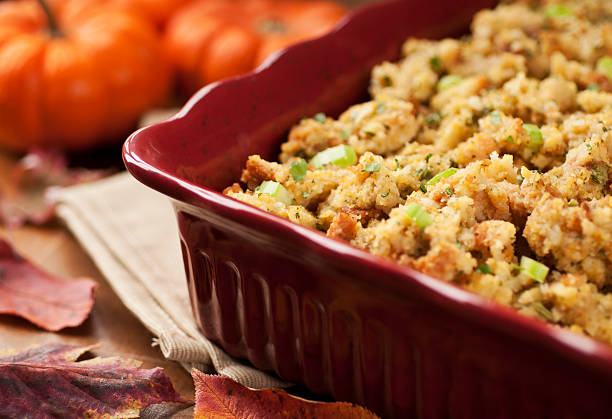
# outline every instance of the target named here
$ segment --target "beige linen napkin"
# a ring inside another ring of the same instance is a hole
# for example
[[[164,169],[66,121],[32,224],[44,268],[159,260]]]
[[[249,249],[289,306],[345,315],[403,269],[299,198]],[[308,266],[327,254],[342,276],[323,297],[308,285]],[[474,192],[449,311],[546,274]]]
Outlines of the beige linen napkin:
[[[198,330],[192,316],[180,249],[176,221],[169,200],[162,195],[140,184],[125,172],[103,180],[64,189],[61,193],[58,213],[90,255],[121,300],[157,338],[154,343],[159,345],[163,354],[166,358],[180,362],[189,369],[193,366],[206,371],[214,370],[252,388],[287,387],[287,383],[232,358],[217,346],[205,338]]]

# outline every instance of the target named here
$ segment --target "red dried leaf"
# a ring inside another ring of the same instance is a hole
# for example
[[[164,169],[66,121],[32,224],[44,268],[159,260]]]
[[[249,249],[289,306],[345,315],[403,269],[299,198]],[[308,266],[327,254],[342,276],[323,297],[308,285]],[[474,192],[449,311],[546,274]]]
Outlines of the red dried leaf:
[[[86,319],[92,308],[94,301],[94,293],[97,286],[96,282],[88,278],[80,278],[72,280],[66,280],[51,276],[17,254],[9,244],[0,238],[0,313],[17,315],[26,319],[38,326],[49,331],[56,331],[69,326],[78,326]]]
[[[0,354],[0,417],[16,418],[35,417],[55,417],[60,418],[87,417],[96,418],[100,417],[121,418],[138,417],[141,408],[165,402],[185,403],[184,399],[175,391],[170,381],[161,368],[147,369],[139,369],[140,362],[116,357],[108,358],[96,358],[79,362],[75,362],[80,356],[96,346],[71,346],[60,344],[50,344],[11,354]]]
[[[299,419],[304,418],[333,419],[370,419],[379,417],[364,408],[350,403],[342,402],[315,402],[295,397],[283,391],[271,389],[263,390],[251,390],[229,378],[216,375],[207,375],[193,368],[192,375],[194,380],[196,392],[196,402],[194,418],[219,419],[242,418],[290,418]]]
[[[8,182],[4,185],[4,189],[0,195],[0,222],[9,226],[18,226],[25,223],[38,224],[44,224],[54,217],[57,200],[57,193],[58,188],[96,180],[108,175],[109,171],[78,169],[69,169],[64,155],[55,151],[33,150],[19,161],[9,176]]]

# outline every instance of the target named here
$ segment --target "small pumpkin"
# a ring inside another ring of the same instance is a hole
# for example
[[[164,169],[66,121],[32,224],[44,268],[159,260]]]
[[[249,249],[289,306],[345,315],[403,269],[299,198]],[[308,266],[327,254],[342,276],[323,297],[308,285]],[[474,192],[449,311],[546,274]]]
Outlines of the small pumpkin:
[[[270,54],[291,44],[315,37],[330,30],[333,26],[347,11],[344,7],[332,1],[268,0],[198,0],[182,8],[168,21],[165,38],[166,47],[171,60],[179,70],[183,85],[189,93],[207,83],[246,72],[263,62]]]
[[[48,4],[42,0],[7,0],[0,3],[0,147],[18,151],[40,146],[74,149],[86,148],[127,134],[135,125],[140,114],[166,97],[170,81],[170,68],[161,45],[160,36],[154,26],[144,19],[119,9],[107,7],[75,13],[79,1],[59,0]]]

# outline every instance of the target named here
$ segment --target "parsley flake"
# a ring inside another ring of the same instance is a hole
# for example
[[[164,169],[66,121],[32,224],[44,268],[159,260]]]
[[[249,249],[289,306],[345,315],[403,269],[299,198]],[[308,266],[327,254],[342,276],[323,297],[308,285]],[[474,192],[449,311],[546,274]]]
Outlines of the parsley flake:
[[[300,159],[296,161],[293,161],[289,170],[295,182],[302,180],[305,176],[307,171],[308,166],[307,162],[303,159]]]
[[[437,56],[434,56],[430,58],[429,63],[432,69],[436,72],[440,72],[442,67],[441,63],[441,59]]]
[[[501,122],[501,117],[499,113],[500,112],[495,111],[490,113],[490,118],[493,123],[497,125],[499,125]]]
[[[376,113],[379,114],[383,112],[385,108],[385,103],[383,102],[379,103],[378,103],[376,107]]]
[[[476,271],[481,274],[493,274],[493,272],[490,266],[486,264],[481,264],[477,267]]]

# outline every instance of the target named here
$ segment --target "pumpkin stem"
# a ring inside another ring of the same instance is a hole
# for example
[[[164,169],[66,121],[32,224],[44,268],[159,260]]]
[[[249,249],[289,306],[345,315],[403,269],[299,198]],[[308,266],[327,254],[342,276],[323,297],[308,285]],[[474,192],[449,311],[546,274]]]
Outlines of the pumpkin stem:
[[[49,6],[45,0],[36,0],[41,7],[47,19],[50,34],[54,37],[58,37],[62,36],[59,26],[55,17]]]

